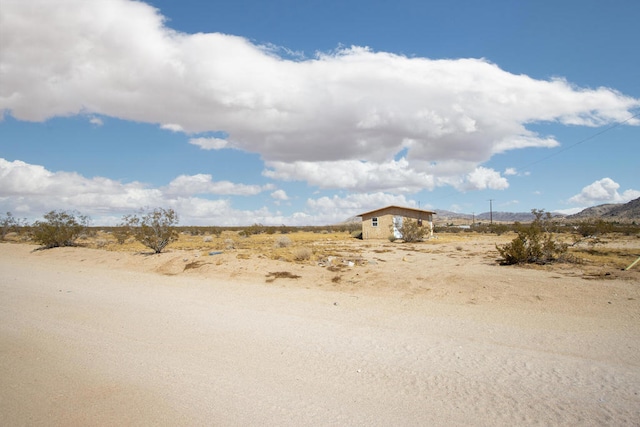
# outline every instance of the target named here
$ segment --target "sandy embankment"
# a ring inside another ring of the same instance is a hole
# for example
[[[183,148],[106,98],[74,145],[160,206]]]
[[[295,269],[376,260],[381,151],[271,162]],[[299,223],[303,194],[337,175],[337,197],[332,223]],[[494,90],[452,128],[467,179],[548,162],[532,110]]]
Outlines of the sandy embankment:
[[[496,267],[480,256],[465,257],[453,250],[428,253],[370,253],[373,264],[348,270],[338,284],[319,267],[285,266],[302,278],[264,283],[265,272],[283,270],[275,261],[226,259],[170,276],[152,272],[188,260],[189,254],[165,254],[154,257],[72,248],[31,253],[31,245],[0,244],[0,425],[321,425],[639,425],[640,419],[640,286],[633,275],[612,280],[588,280],[556,272]],[[232,262],[242,262],[245,274],[230,278],[240,268]]]

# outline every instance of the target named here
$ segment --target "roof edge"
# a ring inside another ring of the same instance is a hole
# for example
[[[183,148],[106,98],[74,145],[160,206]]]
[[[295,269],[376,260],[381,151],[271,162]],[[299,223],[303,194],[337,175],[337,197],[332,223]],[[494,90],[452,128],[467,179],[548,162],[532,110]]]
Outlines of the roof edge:
[[[402,209],[408,210],[416,212],[431,214],[435,215],[437,213],[433,211],[432,211],[413,208],[394,205],[390,205],[385,207],[368,211],[354,216],[359,217],[360,217],[376,212],[384,210],[393,208]]]

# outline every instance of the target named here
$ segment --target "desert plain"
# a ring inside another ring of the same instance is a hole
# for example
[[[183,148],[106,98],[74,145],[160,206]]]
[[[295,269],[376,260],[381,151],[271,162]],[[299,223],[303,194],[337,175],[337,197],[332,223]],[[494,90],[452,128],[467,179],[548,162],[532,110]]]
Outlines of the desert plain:
[[[624,265],[590,262],[536,266],[500,266],[495,245],[507,242],[511,236],[475,235],[438,236],[430,241],[411,244],[383,241],[364,241],[328,234],[301,241],[292,233],[290,248],[275,248],[277,236],[263,236],[263,250],[252,250],[247,240],[212,237],[195,246],[169,246],[164,254],[150,254],[141,249],[71,247],[34,251],[33,244],[0,243],[0,425],[103,426],[144,425],[191,426],[304,425],[387,426],[640,425],[640,265],[623,272]],[[640,256],[640,238],[611,239],[601,245]],[[297,260],[287,257],[300,244],[314,255]]]

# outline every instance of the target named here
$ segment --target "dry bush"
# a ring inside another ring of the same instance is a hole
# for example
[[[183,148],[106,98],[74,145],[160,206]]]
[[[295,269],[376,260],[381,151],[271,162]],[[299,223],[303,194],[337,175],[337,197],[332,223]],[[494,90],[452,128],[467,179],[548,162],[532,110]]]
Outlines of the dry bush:
[[[38,243],[42,244],[44,248],[50,248],[76,245],[75,241],[84,233],[88,226],[89,222],[89,218],[76,212],[66,211],[57,211],[53,210],[44,215],[45,221],[36,221],[31,228],[33,240]]]
[[[290,238],[286,236],[282,235],[275,240],[274,246],[276,248],[285,248],[291,246],[292,242]]]
[[[129,231],[134,238],[145,246],[151,249],[156,253],[161,253],[167,245],[174,241],[178,240],[179,234],[176,228],[178,221],[178,215],[173,209],[155,208],[153,210],[141,213],[140,218],[136,215],[127,215],[123,217],[123,226],[127,227]]]
[[[7,235],[12,232],[17,232],[26,225],[26,219],[23,220],[15,218],[11,213],[12,212],[7,212],[5,216],[0,217],[0,240],[4,240]]]
[[[410,219],[405,219],[400,227],[398,231],[399,231],[402,237],[400,238],[406,243],[410,243],[420,241],[424,238],[428,231],[427,227],[423,227],[421,223],[416,220]],[[390,236],[389,240],[393,242],[396,239],[392,240]]]
[[[298,247],[293,249],[292,254],[294,258],[294,260],[299,261],[305,261],[310,259],[313,254],[313,250],[307,247]]]
[[[501,263],[506,265],[530,263],[543,264],[559,260],[566,256],[568,245],[558,242],[556,234],[548,231],[547,222],[550,218],[550,213],[544,218],[544,211],[535,209],[531,211],[535,215],[535,219],[530,225],[523,225],[519,223],[514,224],[517,236],[511,242],[501,246],[495,245],[502,258]]]
[[[233,239],[228,239],[230,238],[226,239],[225,240],[225,249],[230,250],[235,248],[235,243]]]

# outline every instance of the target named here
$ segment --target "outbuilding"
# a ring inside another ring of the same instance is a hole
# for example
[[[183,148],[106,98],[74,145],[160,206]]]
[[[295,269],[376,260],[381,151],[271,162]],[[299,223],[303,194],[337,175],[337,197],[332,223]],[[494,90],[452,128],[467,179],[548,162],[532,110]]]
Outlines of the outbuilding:
[[[356,215],[362,218],[362,239],[387,239],[392,235],[398,239],[402,239],[402,235],[400,231],[403,221],[407,219],[412,219],[417,221],[419,226],[428,227],[426,235],[432,238],[433,234],[433,216],[436,212],[393,205]]]

